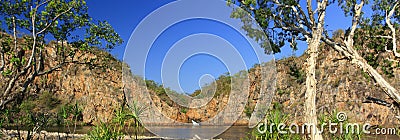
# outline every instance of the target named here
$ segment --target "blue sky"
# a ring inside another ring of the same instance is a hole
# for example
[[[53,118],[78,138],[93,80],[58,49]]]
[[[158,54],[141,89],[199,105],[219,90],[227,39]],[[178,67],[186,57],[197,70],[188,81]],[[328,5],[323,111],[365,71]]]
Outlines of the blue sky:
[[[89,8],[89,13],[94,19],[107,20],[115,29],[120,35],[125,42],[121,45],[110,52],[118,58],[122,59],[124,54],[125,48],[132,33],[142,20],[153,11],[162,6],[173,1],[170,0],[122,0],[116,1],[99,0],[95,1],[87,1]],[[184,44],[184,38],[192,34],[201,33],[211,33],[222,37],[232,45],[237,46],[246,46],[244,41],[239,37],[234,35],[233,31],[226,29],[218,23],[211,21],[194,19],[178,23],[164,31],[155,41],[149,54],[150,60],[146,61],[145,77],[148,79],[154,80],[159,83],[162,83],[160,70],[162,66],[160,65],[169,48],[176,43],[175,45]],[[217,58],[210,55],[197,54],[187,59],[181,66],[179,73],[179,81],[183,92],[190,93],[199,88],[198,82],[202,75],[209,74],[216,78],[228,70],[221,61]],[[335,5],[328,7],[326,18],[327,29],[332,31],[350,26],[351,22],[351,18],[344,18],[343,12]],[[186,44],[195,47],[201,47],[205,45],[223,45],[223,43],[216,41],[211,43],[206,40],[202,40],[200,36],[194,36],[198,42]],[[275,58],[279,59],[284,57],[288,57],[292,55],[292,50],[288,47],[284,47],[281,54],[275,54]],[[299,50],[295,52],[297,56],[302,54],[307,47],[305,43],[301,42],[298,46]],[[245,61],[250,61],[245,65],[250,68],[256,60],[249,55]],[[210,82],[208,79],[199,84]],[[208,36],[203,34],[203,39]],[[161,21],[168,19],[159,19]],[[173,89],[177,90],[175,86]]]

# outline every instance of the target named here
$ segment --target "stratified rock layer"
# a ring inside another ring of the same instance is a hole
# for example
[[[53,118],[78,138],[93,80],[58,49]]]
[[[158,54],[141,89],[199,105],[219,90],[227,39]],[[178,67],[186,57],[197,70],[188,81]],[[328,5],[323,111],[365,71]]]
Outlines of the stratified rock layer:
[[[392,101],[378,85],[370,78],[363,73],[361,69],[354,65],[334,51],[328,48],[322,47],[323,52],[319,54],[316,75],[318,81],[317,94],[317,110],[319,114],[333,112],[334,110],[346,112],[352,122],[368,122],[372,124],[385,125],[397,124],[398,120],[395,117],[398,109],[371,103],[364,103],[366,97],[372,97],[392,103]],[[108,68],[99,68],[78,64],[72,64],[50,74],[37,78],[31,92],[35,92],[39,93],[44,90],[54,93],[57,97],[65,102],[73,103],[76,102],[83,107],[83,122],[89,124],[93,124],[101,121],[105,122],[110,121],[114,110],[122,105],[124,98],[122,76],[122,63],[114,59],[107,62]],[[273,101],[283,105],[283,111],[291,116],[293,122],[302,123],[305,86],[305,76],[301,74],[304,70],[307,53],[302,56],[286,58],[276,62],[277,73],[276,90]],[[176,104],[169,104],[154,91],[150,91],[153,102],[165,115],[176,121],[189,123],[192,120],[200,121],[205,121],[213,117],[225,107],[228,102],[229,95],[222,94],[214,98],[206,105],[198,109],[184,108]],[[248,108],[253,109],[258,100],[257,94],[260,90],[260,71],[258,66],[250,71],[249,75],[250,83],[249,95],[247,103]],[[396,67],[393,71],[394,77],[390,78],[385,77],[396,89],[400,89],[400,68]],[[247,125],[249,118],[248,110],[240,114],[240,119],[235,123],[238,125]],[[99,50],[97,54],[88,54],[83,57],[90,58],[102,58],[110,55]],[[128,85],[134,94],[139,94],[142,92],[136,92],[137,87],[134,85]],[[48,56],[52,56],[53,50],[49,49],[47,52]],[[293,75],[293,71],[298,72]]]

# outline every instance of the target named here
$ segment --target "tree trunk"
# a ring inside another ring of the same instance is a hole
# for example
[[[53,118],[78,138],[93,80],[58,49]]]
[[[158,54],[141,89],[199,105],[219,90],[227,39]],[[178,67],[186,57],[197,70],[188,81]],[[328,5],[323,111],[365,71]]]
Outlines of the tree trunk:
[[[324,0],[317,3],[318,18],[317,22],[313,22],[313,27],[311,37],[306,35],[308,46],[309,56],[307,59],[307,75],[306,82],[305,105],[305,122],[309,126],[310,130],[309,131],[311,140],[322,140],[323,138],[317,126],[318,123],[316,111],[316,94],[317,82],[315,77],[315,73],[317,62],[318,52],[318,48],[320,44],[324,27],[324,21],[326,12],[326,8],[328,1]],[[308,5],[309,14],[310,18],[314,18],[312,12],[310,14],[311,4],[311,0],[307,1]]]
[[[311,129],[309,133],[310,133],[310,136],[311,140],[318,140],[323,139],[321,135],[318,130],[317,126],[315,126],[319,123],[317,121],[316,106],[316,85],[317,83],[315,77],[315,73],[316,65],[318,54],[318,48],[320,44],[320,38],[321,36],[316,35],[310,40],[308,45],[309,51],[309,55],[310,55],[307,59],[307,74],[306,83],[305,104],[305,122],[309,125]]]

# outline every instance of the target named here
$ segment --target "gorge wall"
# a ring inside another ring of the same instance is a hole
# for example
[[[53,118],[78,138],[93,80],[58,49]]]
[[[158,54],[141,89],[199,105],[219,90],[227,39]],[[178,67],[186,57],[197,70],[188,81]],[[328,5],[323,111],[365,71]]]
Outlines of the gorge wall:
[[[67,104],[78,103],[82,108],[82,121],[86,124],[94,124],[100,122],[106,122],[111,120],[114,110],[123,105],[124,98],[122,78],[122,62],[113,58],[106,52],[99,50],[92,54],[86,54],[81,58],[102,58],[96,60],[95,65],[73,64],[68,65],[59,70],[35,79],[34,83],[29,92],[33,93],[31,98],[36,98],[41,96],[45,92],[51,93],[60,100],[60,104]],[[318,114],[328,114],[334,111],[341,111],[346,112],[351,122],[368,122],[372,124],[383,125],[391,125],[400,123],[396,117],[398,113],[398,108],[379,86],[367,75],[360,69],[354,65],[330,48],[322,45],[318,59],[317,74],[318,85],[317,90],[317,108]],[[282,105],[284,113],[289,114],[294,122],[302,123],[305,86],[305,75],[304,70],[307,53],[299,57],[292,57],[276,60],[277,75],[276,90],[273,98],[273,102]],[[225,107],[229,98],[228,94],[222,93],[215,97],[205,106],[199,109],[194,109],[184,108],[170,101],[165,94],[160,94],[155,91],[150,91],[151,96],[155,105],[166,115],[172,119],[181,122],[190,122],[190,120],[203,121],[215,116],[219,111]],[[258,66],[249,70],[250,82],[250,91],[246,108],[236,123],[238,125],[247,125],[249,116],[257,101],[257,94],[260,89],[260,85],[256,81],[260,80],[260,71]],[[399,64],[393,63],[393,72],[391,76],[386,76],[378,66],[378,70],[396,89],[400,89],[400,68]],[[371,97],[385,101],[393,105],[390,107],[368,102],[367,97]],[[45,52],[50,59],[55,50],[49,49]],[[107,66],[100,68],[97,66]],[[48,63],[56,63],[51,61]]]

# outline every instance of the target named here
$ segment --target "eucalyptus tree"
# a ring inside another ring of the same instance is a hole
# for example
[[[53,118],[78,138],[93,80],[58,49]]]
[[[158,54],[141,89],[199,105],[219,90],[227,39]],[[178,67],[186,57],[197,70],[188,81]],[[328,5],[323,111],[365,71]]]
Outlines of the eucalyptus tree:
[[[371,17],[366,17],[364,5],[369,4],[368,0],[309,0],[304,1],[296,0],[229,0],[228,4],[235,4],[243,8],[236,10],[232,13],[232,18],[240,18],[244,24],[243,29],[247,31],[248,35],[262,41],[260,45],[271,44],[272,50],[266,50],[266,53],[275,53],[280,52],[280,48],[288,44],[295,50],[299,41],[304,41],[308,43],[307,74],[305,99],[305,122],[312,125],[317,125],[317,118],[315,106],[316,96],[316,83],[315,76],[316,60],[319,51],[318,47],[322,42],[331,47],[341,54],[351,62],[357,65],[369,74],[386,93],[396,102],[400,104],[400,99],[399,92],[382,77],[368,62],[355,48],[355,43],[354,38],[371,38],[371,36],[379,38],[384,38],[392,40],[391,46],[384,42],[386,52],[390,51],[396,56],[392,61],[399,61],[399,56],[396,43],[396,31],[398,31],[399,15],[399,0],[377,0],[373,1],[372,9],[373,13]],[[336,38],[334,38],[328,34],[325,18],[325,14],[338,14],[336,13],[326,13],[328,7],[334,4],[338,5],[346,15],[352,17],[351,26],[347,29],[345,33]],[[367,34],[360,32],[368,28],[377,30],[378,25],[384,30],[387,26],[390,30],[390,35],[381,36],[381,32],[374,31]],[[248,20],[242,14],[250,13],[260,25],[262,29],[254,28]],[[321,135],[317,134],[317,129],[311,129],[311,139],[322,139]],[[262,38],[261,33],[266,33],[270,38]]]
[[[371,17],[366,16],[365,12],[367,8],[366,4],[369,4],[370,1],[366,0],[362,0],[358,1],[343,1],[342,8],[344,11],[346,16],[351,16],[352,18],[351,25],[343,36],[335,40],[330,38],[326,33],[322,39],[323,41],[347,58],[349,61],[358,66],[371,76],[387,95],[396,102],[400,104],[400,92],[396,89],[374,68],[377,68],[373,66],[361,55],[359,50],[368,49],[363,45],[367,44],[372,47],[376,56],[382,53],[393,53],[386,58],[389,61],[393,61],[399,63],[400,58],[397,48],[397,39],[396,31],[398,31],[399,22],[400,22],[399,17],[400,13],[394,11],[399,11],[399,6],[400,2],[396,0],[375,0],[370,7],[373,12]],[[394,58],[390,58],[391,55]],[[386,49],[379,49],[384,48]]]
[[[397,40],[398,34],[395,32],[398,32],[400,19],[400,13],[399,11],[400,1],[396,0],[375,0],[373,4],[372,5],[372,9],[374,12],[372,20],[368,18],[364,18],[364,22],[362,22],[362,25],[372,27],[382,27],[385,29],[389,28],[389,32],[386,36],[380,33],[375,33],[372,38],[384,38],[390,40],[391,40],[391,42],[387,44],[381,44],[385,47],[385,51],[388,51],[393,53],[393,54],[396,58],[400,58],[400,54],[398,50],[397,49],[398,43],[397,45]],[[377,29],[375,28],[368,28],[371,30]]]
[[[93,48],[99,48],[109,50],[122,43],[122,39],[106,21],[93,20],[88,14],[88,7],[84,0],[0,0],[0,10],[1,26],[0,44],[1,60],[0,69],[1,75],[0,108],[4,108],[10,102],[17,99],[24,99],[29,92],[29,88],[37,77],[51,73],[57,70],[61,70],[64,66],[72,64],[88,64],[95,60],[84,59],[80,57],[93,51]],[[47,50],[52,49],[56,51],[51,57]],[[50,43],[50,40],[55,40],[55,43]]]

